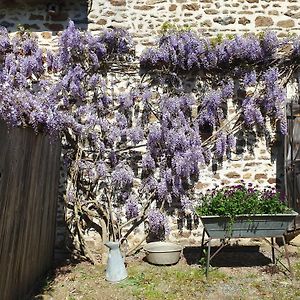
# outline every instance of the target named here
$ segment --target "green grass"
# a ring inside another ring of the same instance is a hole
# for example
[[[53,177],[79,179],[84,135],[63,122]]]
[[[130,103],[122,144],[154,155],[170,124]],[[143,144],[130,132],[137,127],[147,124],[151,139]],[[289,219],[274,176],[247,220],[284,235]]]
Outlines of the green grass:
[[[186,295],[191,294],[195,296],[200,296],[202,292],[206,287],[208,282],[205,277],[203,269],[196,267],[183,267],[179,268],[178,266],[164,267],[158,267],[147,265],[143,266],[139,265],[131,268],[129,268],[129,277],[118,285],[122,288],[129,288],[134,296],[138,299],[146,299],[150,300],[159,299],[165,299],[169,300],[176,299],[185,299]],[[219,271],[213,270],[210,272],[209,283],[211,284],[226,280],[227,276]]]
[[[279,269],[278,272],[269,272],[267,268],[254,267],[242,268],[210,268],[209,277],[210,278],[206,279],[203,267],[188,265],[182,262],[174,266],[154,266],[139,260],[128,262],[128,278],[119,283],[114,284],[110,283],[105,280],[105,266],[94,266],[87,263],[82,263],[70,268],[69,272],[58,273],[58,275],[52,282],[46,279],[44,289],[45,295],[50,295],[52,299],[87,300],[134,300],[138,299],[145,300],[180,300],[185,299],[189,300],[214,299],[279,299],[286,300],[300,299],[300,259],[295,257],[293,260],[293,267],[295,274],[295,280],[292,280],[284,275]]]

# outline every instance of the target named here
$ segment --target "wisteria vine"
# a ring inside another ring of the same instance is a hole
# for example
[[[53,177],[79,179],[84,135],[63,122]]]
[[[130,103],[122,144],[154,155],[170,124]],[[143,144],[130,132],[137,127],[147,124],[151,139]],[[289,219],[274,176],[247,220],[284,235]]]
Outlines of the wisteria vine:
[[[44,53],[33,36],[26,32],[19,32],[12,39],[4,28],[0,28],[0,116],[11,126],[31,127],[37,132],[47,132],[60,137],[63,145],[63,162],[68,174],[65,198],[70,232],[79,242],[78,250],[90,259],[94,259],[84,240],[84,230],[93,227],[100,235],[103,241],[111,239],[123,241],[142,223],[146,224],[146,237],[149,233],[160,237],[170,232],[166,215],[170,206],[186,213],[193,209],[195,185],[201,178],[201,169],[210,163],[219,164],[236,153],[236,140],[246,140],[248,135],[266,139],[268,145],[272,145],[277,133],[286,134],[287,126],[284,108],[286,101],[286,85],[297,80],[300,54],[300,42],[295,38],[289,53],[282,50],[290,41],[280,41],[272,31],[257,36],[253,34],[211,38],[205,38],[189,30],[180,31],[172,30],[165,32],[160,38],[156,47],[148,48],[141,54],[139,70],[135,66],[134,44],[128,32],[122,29],[106,29],[96,35],[80,30],[70,20],[69,26],[60,36],[57,51]],[[126,73],[127,66],[136,71],[135,77]],[[123,69],[120,76],[113,73],[116,68]]]

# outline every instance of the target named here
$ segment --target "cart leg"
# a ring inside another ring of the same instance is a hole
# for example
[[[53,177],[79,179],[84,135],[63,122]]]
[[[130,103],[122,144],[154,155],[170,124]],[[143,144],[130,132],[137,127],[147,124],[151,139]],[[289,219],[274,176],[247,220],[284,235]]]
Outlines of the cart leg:
[[[292,268],[290,262],[289,255],[286,243],[285,238],[283,235],[282,237],[284,248],[285,256],[287,261],[289,270],[291,274],[292,278],[294,278],[294,276]]]
[[[271,240],[271,244],[272,254],[272,261],[274,265],[275,263],[275,254],[274,243],[274,239],[272,236]]]
[[[209,238],[208,243],[207,255],[206,262],[206,278],[208,277],[208,273],[210,264],[210,259],[211,243],[211,238]]]
[[[202,238],[201,242],[200,257],[201,260],[202,256],[204,249],[204,243],[205,233],[205,229],[203,229]]]

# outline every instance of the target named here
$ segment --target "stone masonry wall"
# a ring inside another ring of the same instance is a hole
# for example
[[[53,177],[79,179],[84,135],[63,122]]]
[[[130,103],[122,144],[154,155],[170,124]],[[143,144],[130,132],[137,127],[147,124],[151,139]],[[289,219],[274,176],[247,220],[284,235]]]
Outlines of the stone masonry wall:
[[[0,25],[5,26],[12,34],[21,25],[37,34],[43,47],[51,48],[56,44],[60,31],[66,28],[69,19],[73,20],[79,28],[90,30],[94,33],[108,26],[122,27],[128,29],[134,37],[137,47],[138,55],[147,46],[152,45],[157,38],[162,24],[166,21],[180,25],[188,25],[208,36],[215,35],[219,33],[228,34],[233,33],[256,32],[269,29],[277,31],[281,38],[293,33],[300,34],[300,0],[201,0],[197,1],[171,0],[95,0],[91,1],[77,0],[55,0],[51,1],[17,0],[0,0]],[[205,190],[219,184],[229,184],[238,182],[242,179],[248,182],[252,182],[262,185],[274,185],[276,181],[276,166],[271,160],[271,154],[259,146],[255,151],[255,155],[246,154],[234,157],[232,162],[225,162],[223,168],[214,173],[211,167],[204,170],[200,181],[196,187],[200,190]],[[186,219],[178,226],[178,220],[174,218],[170,240],[180,240],[187,244],[199,243],[200,235],[199,230],[189,230],[198,224]],[[59,199],[57,245],[63,245],[65,234],[63,227],[63,199]],[[93,236],[90,242],[95,245]]]
[[[107,26],[111,26],[127,28],[135,37],[136,41],[143,45],[148,45],[154,42],[163,23],[168,21],[180,25],[187,25],[199,30],[205,35],[213,35],[219,33],[241,33],[249,31],[255,32],[270,29],[278,31],[280,36],[284,37],[288,34],[300,32],[300,2],[296,0],[200,0],[196,1],[174,0],[59,0],[40,1],[25,0],[0,0],[0,25],[7,27],[9,31],[15,31],[20,23],[29,29],[38,33],[45,46],[51,43],[51,39],[56,36],[58,32],[65,28],[69,19],[73,19],[79,27],[95,31]]]

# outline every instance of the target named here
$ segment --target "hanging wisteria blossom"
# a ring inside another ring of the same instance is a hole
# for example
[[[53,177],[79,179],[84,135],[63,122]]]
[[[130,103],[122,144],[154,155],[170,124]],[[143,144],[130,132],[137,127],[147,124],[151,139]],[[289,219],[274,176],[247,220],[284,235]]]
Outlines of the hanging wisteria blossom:
[[[135,227],[144,222],[148,222],[150,234],[162,237],[170,232],[166,212],[188,213],[192,213],[196,185],[201,179],[203,167],[212,162],[221,165],[224,159],[231,159],[236,152],[237,136],[247,137],[250,133],[258,138],[275,139],[277,131],[284,134],[288,131],[284,108],[286,101],[286,85],[296,77],[300,54],[300,39],[294,39],[291,52],[283,55],[280,51],[283,44],[272,31],[259,35],[251,34],[206,38],[190,30],[168,30],[160,37],[157,46],[146,48],[139,59],[140,70],[131,62],[136,60],[133,40],[125,29],[109,28],[95,34],[77,29],[72,20],[59,37],[57,51],[42,51],[35,37],[26,32],[20,32],[12,39],[5,29],[0,26],[0,116],[11,126],[31,127],[37,132],[46,132],[61,137],[63,161],[67,170],[67,191],[64,197],[72,217],[68,219],[70,232],[83,240],[83,231],[92,225],[104,239],[125,240]],[[83,246],[79,249],[87,256]]]

